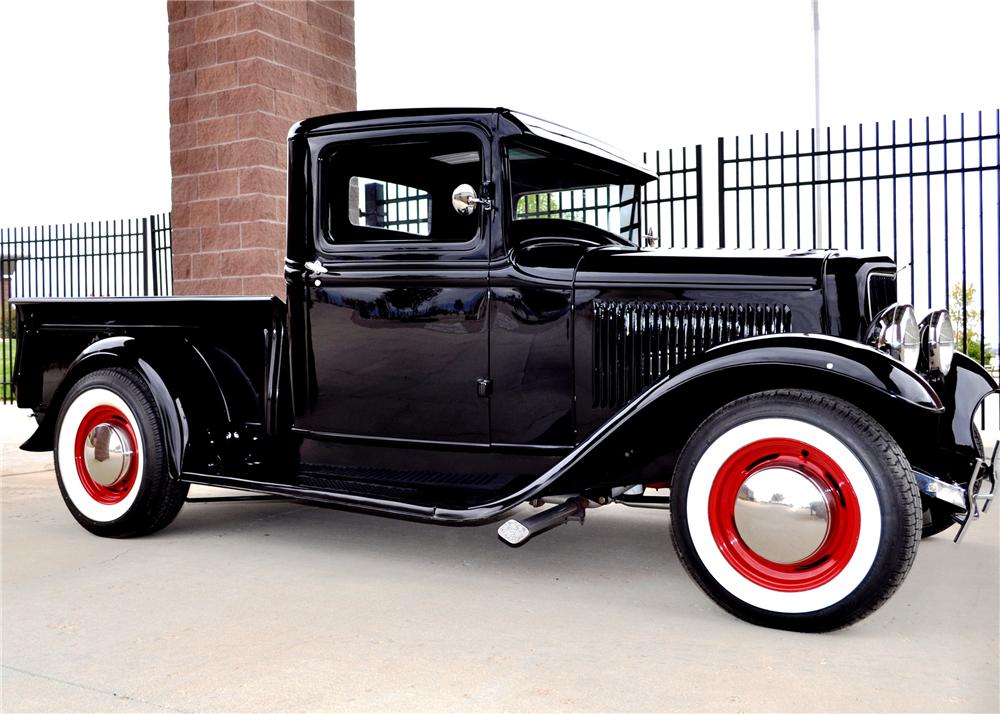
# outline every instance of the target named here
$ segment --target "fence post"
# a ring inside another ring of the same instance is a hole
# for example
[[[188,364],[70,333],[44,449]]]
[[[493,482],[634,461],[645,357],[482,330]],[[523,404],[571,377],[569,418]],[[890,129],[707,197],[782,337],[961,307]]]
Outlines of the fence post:
[[[724,141],[724,137],[719,137],[717,146],[718,166],[718,201],[719,223],[718,229],[719,237],[719,248],[725,248],[725,222],[724,177],[724,160],[723,155]],[[737,171],[740,169],[737,164]]]
[[[697,198],[696,202],[697,242],[697,248],[704,248],[704,223],[703,206],[704,202],[703,183],[702,149],[702,145],[698,144],[695,148],[696,178],[696,192]]]
[[[157,248],[156,244],[157,232],[157,225],[156,214],[149,216],[150,227],[149,236],[151,245],[148,250],[149,254],[149,263],[152,276],[152,290],[150,291],[148,282],[147,285],[146,294],[155,296],[159,296],[159,282],[157,274]]]
[[[0,361],[6,366],[8,360],[12,363],[11,345],[8,341],[8,334],[14,332],[8,327],[13,316],[10,312],[7,288],[8,261],[12,264],[8,274],[13,275],[13,267],[16,263],[13,250],[7,248],[10,230],[6,229],[0,235]],[[0,384],[0,403],[7,404],[10,400],[8,392],[9,384],[6,369],[2,369],[3,380]]]
[[[149,248],[149,225],[145,216],[142,220],[142,245],[143,243],[142,254],[143,284],[143,290],[145,294],[149,294],[149,278],[148,274]]]

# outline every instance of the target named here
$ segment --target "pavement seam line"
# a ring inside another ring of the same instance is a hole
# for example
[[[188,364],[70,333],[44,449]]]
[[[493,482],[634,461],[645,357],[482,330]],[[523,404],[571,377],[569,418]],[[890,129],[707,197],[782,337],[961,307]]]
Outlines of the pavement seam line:
[[[120,552],[109,558],[91,563],[83,563],[77,568],[77,572],[90,568],[107,564],[112,562],[131,551],[130,547]]]
[[[33,475],[45,473],[50,473],[54,470],[50,467],[45,467],[47,468],[32,471],[14,472],[9,473],[5,473],[0,470],[0,478],[6,478],[16,476],[20,476]]]
[[[26,675],[93,692],[114,697],[114,698],[133,702],[139,704],[153,706],[165,710],[179,712],[185,712],[186,710],[177,709],[173,707],[152,702],[141,698],[89,686],[47,675],[34,672],[5,664],[0,664],[1,668]]]

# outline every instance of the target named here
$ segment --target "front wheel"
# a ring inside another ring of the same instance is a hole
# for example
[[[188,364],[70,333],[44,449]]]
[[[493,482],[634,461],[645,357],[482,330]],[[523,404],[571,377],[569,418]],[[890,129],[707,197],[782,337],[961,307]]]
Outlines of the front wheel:
[[[800,631],[827,631],[851,624],[879,608],[903,581],[914,559],[920,535],[920,497],[907,459],[891,436],[869,416],[850,404],[821,393],[780,389],[735,400],[712,415],[692,434],[679,459],[672,483],[672,536],[679,558],[704,591],[731,613],[754,624]]]

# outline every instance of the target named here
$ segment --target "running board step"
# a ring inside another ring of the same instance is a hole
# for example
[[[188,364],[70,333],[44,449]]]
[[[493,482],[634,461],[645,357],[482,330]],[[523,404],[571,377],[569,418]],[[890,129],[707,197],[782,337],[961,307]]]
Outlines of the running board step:
[[[518,547],[535,535],[567,522],[572,519],[576,519],[583,523],[588,502],[586,498],[580,497],[572,498],[561,504],[531,516],[521,521],[512,518],[498,528],[498,536],[503,542],[512,547]]]

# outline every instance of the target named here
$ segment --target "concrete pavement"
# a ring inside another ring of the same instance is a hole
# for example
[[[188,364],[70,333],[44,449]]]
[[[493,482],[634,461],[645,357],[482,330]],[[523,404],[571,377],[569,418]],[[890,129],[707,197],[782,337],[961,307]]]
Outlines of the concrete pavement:
[[[284,503],[186,505],[174,525],[149,538],[119,541],[93,537],[74,522],[60,498],[48,456],[17,453],[13,444],[30,432],[30,423],[9,407],[1,408],[2,689],[0,707],[4,712],[47,711],[976,711],[1000,710],[998,663],[1000,510],[975,525],[959,548],[945,534],[924,542],[907,582],[879,612],[847,630],[824,635],[799,635],[749,626],[721,611],[688,579],[671,549],[667,514],[615,506],[589,513],[585,527],[570,523],[514,551],[499,544],[493,527],[453,529]]]

